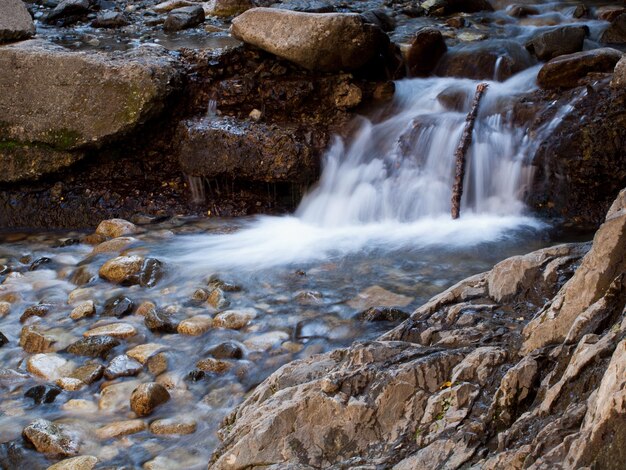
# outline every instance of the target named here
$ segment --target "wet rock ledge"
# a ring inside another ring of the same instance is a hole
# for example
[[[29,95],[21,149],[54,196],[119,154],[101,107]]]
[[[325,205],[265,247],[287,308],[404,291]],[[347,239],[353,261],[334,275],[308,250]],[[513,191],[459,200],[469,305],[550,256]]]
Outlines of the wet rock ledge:
[[[619,195],[591,244],[560,245],[503,261],[488,272],[463,280],[416,310],[408,320],[378,339],[285,365],[257,387],[253,394],[226,419],[220,432],[223,442],[208,468],[214,469],[280,468],[285,469],[342,468],[449,469],[593,468],[616,469],[623,467],[625,443],[626,331],[625,304],[626,190]]]

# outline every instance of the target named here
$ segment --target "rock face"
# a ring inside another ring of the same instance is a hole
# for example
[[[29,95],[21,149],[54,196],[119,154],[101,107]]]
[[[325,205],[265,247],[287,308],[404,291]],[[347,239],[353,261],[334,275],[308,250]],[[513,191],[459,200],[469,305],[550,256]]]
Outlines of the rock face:
[[[281,468],[388,468],[396,470],[422,469],[579,468],[620,468],[625,455],[618,443],[624,442],[626,331],[625,239],[626,189],[618,198],[592,244],[561,245],[503,261],[491,271],[463,280],[416,310],[409,319],[379,339],[287,364],[262,383],[225,421],[220,433],[223,443],[213,456],[209,469],[241,469],[262,466]]]
[[[156,48],[145,48],[128,54],[111,57],[95,53],[76,53],[40,40],[32,40],[0,48],[0,67],[14,72],[0,76],[0,87],[3,91],[0,97],[0,182],[9,182],[36,178],[69,165],[83,157],[83,149],[101,145],[126,133],[160,112],[173,86],[177,73],[168,55]]]
[[[619,51],[611,48],[602,48],[593,50],[564,55],[551,60],[542,67],[538,74],[537,81],[542,88],[568,88],[576,86],[581,78],[592,72],[611,72],[623,54]]]
[[[178,135],[180,140],[179,159],[183,171],[191,175],[213,177],[224,175],[231,175],[256,181],[269,182],[296,181],[304,182],[313,180],[318,170],[318,164],[314,154],[308,146],[302,132],[295,128],[223,118],[218,120],[209,120],[205,119],[181,123]]]
[[[233,20],[230,33],[240,40],[295,63],[307,69],[328,72],[358,70],[387,49],[388,40],[382,31],[377,27],[364,21],[362,17],[356,14],[341,14],[337,13],[315,14],[268,8],[255,8],[245,12]]]
[[[0,5],[0,44],[13,41],[27,39],[31,37],[35,34],[35,27],[31,17],[22,0],[4,0]]]
[[[597,227],[603,222],[606,211],[626,180],[626,161],[622,158],[626,142],[626,90],[616,85],[620,83],[619,75],[613,74],[614,86],[609,87],[610,73],[599,79],[602,75],[581,79],[582,86],[565,91],[541,90],[543,104],[557,99],[557,105],[554,110],[571,103],[573,108],[559,121],[554,122],[554,112],[549,112],[530,126],[530,133],[538,132],[536,124],[544,125],[552,121],[556,126],[549,137],[545,137],[538,147],[533,162],[535,167],[534,184],[528,195],[528,204],[551,217],[562,217],[587,227]],[[586,188],[582,192],[575,188]]]

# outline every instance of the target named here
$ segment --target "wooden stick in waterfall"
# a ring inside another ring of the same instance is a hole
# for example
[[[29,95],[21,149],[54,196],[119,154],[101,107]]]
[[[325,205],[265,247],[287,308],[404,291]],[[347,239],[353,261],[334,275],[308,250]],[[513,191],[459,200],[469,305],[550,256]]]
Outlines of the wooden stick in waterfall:
[[[478,110],[480,101],[483,94],[488,86],[488,83],[480,83],[477,87],[471,109],[466,118],[465,127],[458,147],[455,153],[456,165],[455,180],[452,191],[452,198],[451,213],[452,219],[458,219],[460,215],[460,208],[463,191],[463,185],[465,173],[466,159],[466,154],[471,144],[474,125]]]

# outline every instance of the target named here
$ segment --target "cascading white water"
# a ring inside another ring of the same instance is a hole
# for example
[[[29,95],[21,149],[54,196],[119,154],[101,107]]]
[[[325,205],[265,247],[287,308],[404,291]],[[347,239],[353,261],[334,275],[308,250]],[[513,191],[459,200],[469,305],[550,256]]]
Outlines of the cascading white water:
[[[448,214],[454,177],[455,155],[476,86],[476,81],[438,78],[400,81],[397,85],[393,115],[376,123],[365,120],[351,144],[347,146],[340,140],[336,141],[327,154],[321,180],[315,190],[305,197],[296,214],[307,223],[330,227],[387,221],[412,222],[424,217]],[[481,103],[475,125],[472,144],[467,155],[467,173],[461,213],[504,215],[519,215],[523,209],[521,197],[532,176],[528,138],[524,139],[524,130],[514,125],[511,107],[515,93],[532,91],[536,71],[531,69],[506,82],[491,82]],[[454,101],[455,110],[445,104]]]
[[[258,269],[284,264],[308,262],[336,257],[363,250],[403,250],[439,247],[454,249],[516,236],[529,230],[534,234],[545,225],[536,219],[524,215],[523,195],[532,179],[531,157],[547,133],[551,132],[571,107],[567,105],[554,110],[552,120],[529,136],[526,127],[515,125],[512,107],[518,95],[534,90],[538,66],[519,74],[504,82],[489,82],[489,87],[481,102],[467,158],[466,178],[460,220],[451,220],[450,212],[456,150],[477,83],[471,80],[448,78],[435,78],[400,81],[392,104],[371,120],[363,118],[360,128],[347,144],[338,137],[326,155],[322,175],[318,184],[302,201],[294,216],[276,217],[263,216],[244,223],[240,230],[228,234],[189,236],[184,244],[176,243],[185,252],[173,258],[173,262],[182,263],[188,272],[206,272],[207,259],[214,268]]]

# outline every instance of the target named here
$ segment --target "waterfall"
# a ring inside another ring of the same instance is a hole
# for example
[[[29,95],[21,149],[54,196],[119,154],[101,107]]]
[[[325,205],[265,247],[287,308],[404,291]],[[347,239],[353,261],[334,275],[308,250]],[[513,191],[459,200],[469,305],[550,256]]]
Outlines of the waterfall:
[[[454,153],[460,139],[476,85],[476,81],[447,78],[400,80],[389,114],[378,121],[364,120],[349,145],[337,138],[325,157],[323,173],[317,187],[304,198],[295,215],[307,223],[328,227],[389,221],[408,222],[449,213],[455,163]],[[467,170],[461,214],[520,215],[524,208],[522,197],[532,178],[531,158],[533,154],[530,148],[534,141],[525,138],[525,129],[515,125],[512,107],[516,94],[531,91],[534,87],[535,69],[531,69],[505,82],[490,82],[481,104],[475,124],[472,144],[467,155]]]
[[[524,195],[528,190],[533,177],[532,156],[543,139],[571,109],[571,103],[563,106],[553,102],[552,119],[531,135],[524,125],[516,123],[514,107],[519,95],[534,91],[538,67],[533,67],[503,82],[491,82],[481,102],[467,158],[467,163],[460,219],[452,221],[450,213],[455,161],[454,156],[478,82],[466,79],[436,78],[397,81],[396,96],[391,104],[369,118],[362,118],[357,132],[346,141],[337,137],[325,156],[320,181],[303,199],[294,216],[278,217],[262,216],[240,222],[239,230],[226,234],[190,236],[185,243],[176,242],[183,252],[172,260],[183,264],[188,272],[204,272],[207,258],[213,267],[251,269],[337,258],[364,250],[401,251],[432,249],[454,250],[507,239],[534,238],[546,224],[525,214]]]

